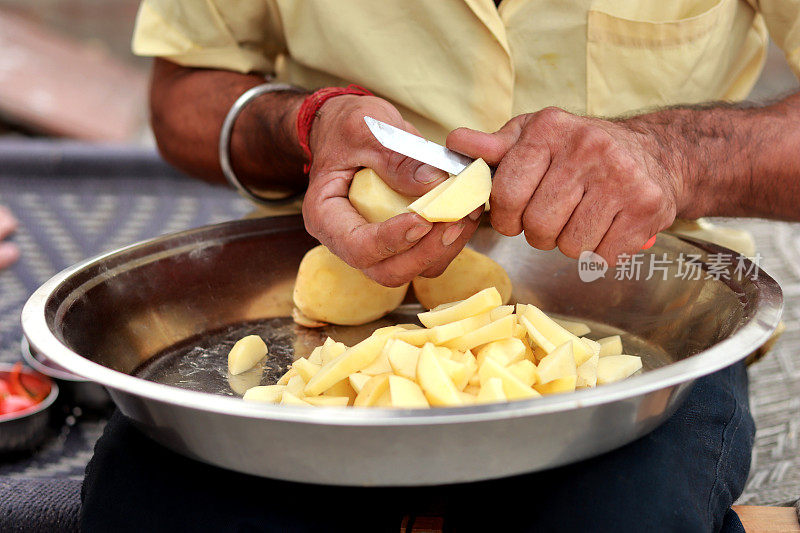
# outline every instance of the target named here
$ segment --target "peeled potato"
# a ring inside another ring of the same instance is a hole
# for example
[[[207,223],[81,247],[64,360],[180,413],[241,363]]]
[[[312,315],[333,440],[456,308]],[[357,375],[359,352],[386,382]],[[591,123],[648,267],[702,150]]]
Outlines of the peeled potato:
[[[418,214],[430,222],[450,222],[460,220],[488,201],[491,191],[492,184],[490,168],[482,159],[477,159],[456,176],[450,178],[409,205],[408,209]]]
[[[512,291],[512,283],[504,268],[487,256],[468,248],[464,248],[441,275],[435,278],[416,277],[413,281],[413,290],[418,301],[428,309],[432,309],[444,303],[463,300],[488,287],[495,287],[501,295],[502,303],[507,303],[510,299]]]
[[[351,183],[348,195],[350,202],[363,217],[370,223],[377,223],[382,222],[399,214],[408,212],[408,205],[416,199],[402,195],[387,185],[373,169],[365,168],[356,173]]]
[[[342,325],[358,325],[373,321],[391,312],[401,304],[408,288],[408,284],[395,288],[385,287],[373,281],[360,271],[349,266],[323,246],[316,246],[305,255],[299,267],[294,289],[294,303],[303,315],[313,320]]]

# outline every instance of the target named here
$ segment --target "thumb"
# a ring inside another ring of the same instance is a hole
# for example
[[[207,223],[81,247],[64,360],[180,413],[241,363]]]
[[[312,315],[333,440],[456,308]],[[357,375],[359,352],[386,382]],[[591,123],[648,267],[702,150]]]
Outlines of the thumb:
[[[518,116],[505,124],[501,129],[494,133],[488,133],[463,127],[454,130],[447,136],[446,146],[453,150],[474,158],[483,158],[486,163],[492,166],[496,166],[509,150],[517,141],[522,131],[524,124],[524,116]]]
[[[393,189],[405,195],[414,197],[423,195],[448,177],[447,172],[398,153],[381,146],[376,150],[371,152],[368,157],[370,167]],[[404,122],[400,128],[419,136],[419,132],[409,122]]]

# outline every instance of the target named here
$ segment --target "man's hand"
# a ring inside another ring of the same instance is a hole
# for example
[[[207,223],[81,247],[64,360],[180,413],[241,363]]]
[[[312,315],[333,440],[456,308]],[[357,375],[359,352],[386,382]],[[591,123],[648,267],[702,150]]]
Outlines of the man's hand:
[[[447,177],[444,172],[386,149],[379,144],[369,131],[363,119],[365,115],[417,134],[392,105],[378,97],[344,95],[332,98],[323,105],[311,129],[310,146],[313,157],[309,184],[303,207],[303,214],[307,230],[351,266],[360,269],[377,282],[389,286],[399,286],[419,275],[431,277],[438,276],[463,247],[477,228],[480,209],[458,222],[432,224],[418,215],[410,213],[397,216],[381,224],[369,223],[353,208],[348,199],[349,186],[354,174],[362,167],[371,167],[394,189],[405,195],[420,196]]]
[[[3,242],[10,234],[14,232],[17,226],[17,222],[12,215],[9,210],[0,205],[0,271],[14,263],[19,257],[19,250],[17,246],[12,243]]]
[[[683,187],[678,164],[666,157],[655,135],[623,121],[615,122],[576,116],[556,108],[548,108],[538,112],[515,117],[496,133],[489,134],[463,128],[452,131],[447,140],[447,147],[473,157],[481,157],[491,165],[496,165],[490,202],[492,226],[501,234],[512,236],[524,231],[527,242],[536,248],[548,250],[558,246],[564,254],[576,259],[584,249],[598,253],[613,265],[620,254],[635,254],[651,236],[668,227],[676,216]]]

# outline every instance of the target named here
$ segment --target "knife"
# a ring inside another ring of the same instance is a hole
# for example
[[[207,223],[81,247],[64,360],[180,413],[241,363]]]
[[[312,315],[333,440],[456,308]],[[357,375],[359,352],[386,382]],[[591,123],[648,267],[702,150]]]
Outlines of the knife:
[[[451,174],[458,174],[474,161],[473,159],[433,142],[390,125],[365,115],[364,120],[371,132],[381,145],[393,151],[445,171]]]
[[[363,117],[370,131],[380,144],[386,148],[454,175],[458,174],[474,161],[473,159],[433,142],[390,125],[368,116]],[[655,244],[656,236],[652,236],[641,249],[648,249]]]

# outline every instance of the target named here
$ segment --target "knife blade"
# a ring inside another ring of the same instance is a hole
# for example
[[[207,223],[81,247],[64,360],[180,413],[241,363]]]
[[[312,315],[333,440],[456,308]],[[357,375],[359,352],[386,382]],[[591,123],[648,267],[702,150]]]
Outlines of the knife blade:
[[[433,142],[390,125],[365,115],[364,119],[370,131],[381,145],[391,150],[416,160],[453,174],[458,174],[474,161],[473,159]]]

